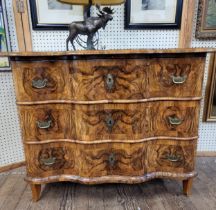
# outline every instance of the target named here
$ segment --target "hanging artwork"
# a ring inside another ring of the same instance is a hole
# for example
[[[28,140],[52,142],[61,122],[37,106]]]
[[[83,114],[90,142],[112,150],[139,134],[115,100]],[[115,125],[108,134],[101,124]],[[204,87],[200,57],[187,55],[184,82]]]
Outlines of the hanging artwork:
[[[206,122],[216,122],[216,54],[214,53],[212,53],[210,57],[208,74],[208,78],[207,83],[205,96],[204,111],[203,121]]]
[[[157,28],[180,28],[182,11],[183,0],[171,0],[173,1],[167,0],[127,0],[126,2],[125,13],[125,28],[128,29],[136,29]]]
[[[0,52],[7,52],[8,50],[8,44],[7,37],[9,37],[5,34],[9,34],[7,32],[7,25],[6,21],[5,10],[4,12],[5,7],[2,1],[3,0],[0,0]],[[0,71],[3,71],[9,69],[10,67],[9,61],[7,57],[0,57]]]
[[[74,21],[83,21],[84,19],[84,10],[83,6],[79,6],[62,3],[57,0],[30,0],[30,4],[32,21],[33,29],[36,30],[68,30],[68,24],[69,24]]]
[[[216,39],[216,0],[199,0],[198,15],[197,19],[196,38],[201,39]]]

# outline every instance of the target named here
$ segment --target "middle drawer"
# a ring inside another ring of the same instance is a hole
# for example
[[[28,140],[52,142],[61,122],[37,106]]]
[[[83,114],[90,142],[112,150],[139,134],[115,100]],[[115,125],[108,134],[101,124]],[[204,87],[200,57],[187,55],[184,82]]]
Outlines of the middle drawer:
[[[19,106],[21,124],[23,136],[25,141],[61,140],[60,139],[87,141],[100,141],[111,140],[114,142],[119,140],[124,141],[142,140],[146,138],[157,137],[183,137],[187,138],[192,137],[196,137],[198,132],[197,128],[199,113],[199,104],[198,100],[193,102],[154,102],[130,104],[108,104],[86,105],[72,105],[68,104],[23,106]]]

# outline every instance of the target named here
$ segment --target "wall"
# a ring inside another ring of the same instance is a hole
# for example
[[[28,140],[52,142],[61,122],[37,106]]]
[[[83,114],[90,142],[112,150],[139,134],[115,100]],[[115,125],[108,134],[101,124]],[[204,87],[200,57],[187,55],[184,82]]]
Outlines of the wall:
[[[106,49],[122,49],[145,48],[156,48],[160,49],[165,48],[174,48],[178,47],[179,30],[124,30],[124,5],[115,7],[116,13],[113,22],[108,25],[105,31],[100,31],[100,46],[106,46]],[[11,73],[0,73],[0,126],[0,166],[24,160],[22,148],[20,130],[18,124],[18,120],[15,102],[14,88],[13,86]],[[47,32],[32,31],[33,51],[60,51],[65,50],[65,40],[68,33],[63,31],[51,31]],[[216,123],[202,123],[203,102],[200,119],[201,124],[199,131],[200,138],[198,148],[199,151],[216,151]],[[13,52],[17,50],[16,35],[14,27],[14,19],[12,9],[12,0],[7,0],[6,2],[8,15],[11,44]],[[195,39],[193,35],[192,47],[216,47],[216,41],[200,41]],[[207,78],[207,64],[206,69],[204,83],[204,89],[205,89]],[[196,20],[196,15],[195,13],[194,22],[194,27]],[[197,7],[198,5],[198,0],[197,1]],[[195,33],[195,26],[194,31]]]

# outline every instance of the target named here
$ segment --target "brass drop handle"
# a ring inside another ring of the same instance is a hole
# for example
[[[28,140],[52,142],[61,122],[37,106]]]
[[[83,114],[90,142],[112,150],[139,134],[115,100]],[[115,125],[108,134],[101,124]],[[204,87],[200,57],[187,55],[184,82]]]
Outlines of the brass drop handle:
[[[36,89],[42,89],[47,87],[48,79],[36,79],[38,80],[33,80],[32,83],[32,87]]]
[[[114,78],[112,74],[107,74],[106,79],[106,87],[108,91],[110,91],[114,88],[114,84],[115,84]]]
[[[109,156],[108,161],[110,166],[113,167],[115,165],[116,161],[115,154],[113,153],[112,152]]]
[[[182,120],[177,117],[168,117],[169,121],[170,124],[173,125],[181,125],[183,121],[184,120]]]
[[[43,129],[47,129],[51,127],[52,121],[53,120],[50,120],[46,121],[39,121],[35,122],[37,123],[38,128]]]
[[[112,116],[108,116],[106,120],[106,124],[110,132],[111,130],[112,132],[113,127],[115,123],[114,118],[113,120]]]
[[[169,155],[165,158],[171,162],[180,162],[182,158],[179,156],[173,155]]]
[[[172,80],[174,84],[182,84],[186,82],[187,78],[186,74],[185,76],[172,76]]]
[[[42,163],[46,166],[51,166],[55,164],[56,162],[56,158],[54,157],[49,157],[51,158],[44,159],[40,159]]]

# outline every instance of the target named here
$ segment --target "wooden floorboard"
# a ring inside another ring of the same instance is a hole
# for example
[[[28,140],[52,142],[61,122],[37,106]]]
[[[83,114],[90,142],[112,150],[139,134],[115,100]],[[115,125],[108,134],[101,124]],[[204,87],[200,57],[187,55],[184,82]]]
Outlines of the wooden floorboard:
[[[211,157],[205,158],[197,158],[197,169],[199,176],[195,178],[191,196],[187,197],[182,194],[182,183],[174,180],[165,180],[159,179],[151,181],[147,183],[134,185],[116,184],[107,184],[103,185],[87,186],[74,183],[56,183],[43,185],[42,192],[42,197],[40,201],[36,203],[32,202],[31,197],[31,192],[30,187],[24,182],[25,171],[24,167],[0,174],[0,210],[204,210],[216,210],[216,158]]]

